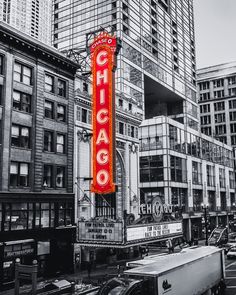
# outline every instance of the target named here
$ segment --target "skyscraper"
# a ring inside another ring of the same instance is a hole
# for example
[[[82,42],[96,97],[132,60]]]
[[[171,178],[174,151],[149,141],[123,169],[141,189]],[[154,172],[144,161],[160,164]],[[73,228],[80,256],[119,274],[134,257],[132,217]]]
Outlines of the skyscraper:
[[[5,22],[17,29],[33,37],[38,39],[43,42],[50,45],[51,43],[51,0],[29,0],[25,1],[19,0],[0,0],[0,20]]]
[[[236,111],[235,113],[236,105],[236,62],[232,62],[199,69],[197,74],[198,78],[198,91],[201,119],[201,131],[206,134],[214,137],[224,143],[231,145],[235,148],[236,144]]]
[[[72,49],[77,50],[86,47],[86,33],[102,28],[111,27],[122,42],[122,48],[118,57],[118,64],[116,78],[116,91],[129,97],[141,105],[145,114],[145,119],[160,115],[168,116],[195,129],[198,129],[198,111],[196,98],[195,75],[195,50],[192,0],[180,0],[176,1],[158,0],[126,1],[128,0],[108,1],[85,0],[79,1],[53,0],[53,45],[60,50]]]

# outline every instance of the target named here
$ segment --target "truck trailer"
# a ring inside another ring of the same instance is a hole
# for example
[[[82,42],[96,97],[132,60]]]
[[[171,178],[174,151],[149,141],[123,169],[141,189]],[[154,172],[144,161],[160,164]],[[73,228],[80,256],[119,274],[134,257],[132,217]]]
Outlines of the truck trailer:
[[[223,251],[222,250],[212,246],[204,246],[174,254],[171,254],[150,259],[150,263],[124,271],[123,277],[117,277],[110,280],[101,287],[98,293],[100,295],[178,295],[209,295],[224,294],[225,285],[224,280],[225,276],[224,259]]]

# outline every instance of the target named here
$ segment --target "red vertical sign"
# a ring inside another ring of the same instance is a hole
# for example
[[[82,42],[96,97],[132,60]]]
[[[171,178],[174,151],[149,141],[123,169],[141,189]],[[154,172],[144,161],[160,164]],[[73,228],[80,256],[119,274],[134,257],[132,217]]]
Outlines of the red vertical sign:
[[[115,191],[114,177],[115,175],[114,167],[115,161],[115,115],[114,88],[114,74],[115,62],[116,42],[116,38],[105,33],[101,33],[93,42],[90,47],[92,59],[93,93],[93,159],[92,157],[93,181],[91,187],[91,191],[100,194],[107,194]]]

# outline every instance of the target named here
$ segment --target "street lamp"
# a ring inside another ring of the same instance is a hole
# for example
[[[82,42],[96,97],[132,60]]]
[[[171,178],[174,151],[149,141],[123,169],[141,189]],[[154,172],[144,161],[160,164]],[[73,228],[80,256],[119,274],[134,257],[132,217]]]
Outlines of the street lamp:
[[[207,247],[208,243],[208,221],[207,216],[208,206],[209,208],[208,204],[201,203],[203,204],[201,204],[203,211],[204,209],[204,213],[205,229],[205,244]]]

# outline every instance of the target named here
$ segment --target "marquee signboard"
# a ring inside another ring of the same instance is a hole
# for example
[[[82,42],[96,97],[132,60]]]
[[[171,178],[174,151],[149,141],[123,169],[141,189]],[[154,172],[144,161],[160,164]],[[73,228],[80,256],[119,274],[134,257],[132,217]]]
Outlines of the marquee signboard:
[[[91,191],[100,194],[105,194],[115,192],[114,176],[115,152],[115,126],[114,122],[115,118],[114,87],[114,73],[116,65],[116,49],[117,45],[116,38],[106,33],[101,33],[93,42],[90,46],[92,68],[93,86],[93,157],[92,161],[93,179],[91,186]]]
[[[139,240],[144,239],[144,240],[155,239],[162,239],[160,238],[175,236],[184,234],[183,233],[182,222],[173,222],[169,223],[160,223],[135,226],[129,226],[127,229],[127,242]]]
[[[78,236],[79,234],[79,241],[92,242],[121,243],[123,240],[123,226],[122,222],[97,221],[79,221],[78,225],[79,227]]]

